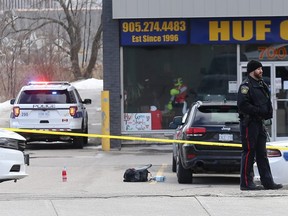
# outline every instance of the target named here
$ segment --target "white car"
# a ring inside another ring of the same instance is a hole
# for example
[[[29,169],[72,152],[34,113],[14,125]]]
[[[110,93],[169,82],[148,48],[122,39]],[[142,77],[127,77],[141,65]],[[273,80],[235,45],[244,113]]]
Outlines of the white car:
[[[281,141],[267,142],[267,153],[272,174],[275,183],[288,184],[288,140],[286,141]],[[257,165],[255,162],[254,167],[254,180],[256,181],[260,181],[260,178]],[[269,149],[269,146],[273,147],[273,149]]]
[[[29,155],[25,155],[23,151],[23,143],[25,143],[25,138],[22,136],[14,132],[2,129],[0,129],[0,183],[4,181],[8,181],[12,180],[16,181],[25,177],[29,175],[26,172],[26,164],[29,164]]]

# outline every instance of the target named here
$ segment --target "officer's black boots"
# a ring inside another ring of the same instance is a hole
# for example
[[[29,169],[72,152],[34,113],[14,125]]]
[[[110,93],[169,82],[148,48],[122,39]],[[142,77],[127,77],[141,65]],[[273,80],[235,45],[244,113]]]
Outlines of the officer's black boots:
[[[275,190],[280,189],[284,186],[282,184],[278,184],[274,183],[270,185],[264,185],[264,187],[260,185],[257,185],[253,183],[254,184],[252,184],[248,186],[240,186],[240,190]]]
[[[271,185],[264,185],[264,189],[269,190],[275,190],[280,189],[284,186],[282,184],[278,184],[274,183]]]
[[[250,186],[240,186],[240,190],[263,190],[263,187],[259,185],[257,185],[253,183],[253,184],[248,185]]]

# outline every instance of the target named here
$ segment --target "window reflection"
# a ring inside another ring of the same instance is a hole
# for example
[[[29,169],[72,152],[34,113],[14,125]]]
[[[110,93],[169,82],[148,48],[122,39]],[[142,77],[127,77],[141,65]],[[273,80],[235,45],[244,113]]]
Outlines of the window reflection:
[[[151,113],[151,108],[156,109],[161,112],[161,127],[157,126],[156,129],[168,129],[169,124],[175,115],[182,115],[185,111],[182,104],[177,104],[174,98],[180,94],[182,85],[186,86],[186,92],[185,101],[187,105],[186,109],[190,107],[193,102],[199,100],[236,100],[236,92],[229,88],[229,81],[237,81],[236,45],[192,45],[190,46],[150,47],[123,47],[123,59],[124,97],[124,113]],[[180,78],[182,79],[182,84],[176,85],[176,81]],[[170,101],[172,101],[172,108],[168,106]]]

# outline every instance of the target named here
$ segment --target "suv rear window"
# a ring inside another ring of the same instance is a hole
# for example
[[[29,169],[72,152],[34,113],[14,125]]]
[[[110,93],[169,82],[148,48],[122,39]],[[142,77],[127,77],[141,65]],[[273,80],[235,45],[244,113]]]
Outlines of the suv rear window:
[[[194,118],[193,125],[216,125],[231,124],[235,124],[239,123],[238,111],[237,106],[228,106],[224,105],[226,106],[200,106],[197,111]]]
[[[19,104],[59,104],[72,103],[76,103],[76,99],[74,98],[73,94],[68,94],[70,93],[66,90],[27,90],[22,92],[19,98]]]

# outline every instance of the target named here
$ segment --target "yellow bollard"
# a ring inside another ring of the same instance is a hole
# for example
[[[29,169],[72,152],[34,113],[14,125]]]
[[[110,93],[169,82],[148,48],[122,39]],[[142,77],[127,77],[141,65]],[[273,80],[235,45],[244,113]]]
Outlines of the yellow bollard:
[[[110,104],[109,95],[109,91],[102,91],[101,94],[101,101],[102,119],[102,135],[110,135]],[[104,138],[106,137],[102,138],[102,150],[106,151],[110,151],[110,138]]]

